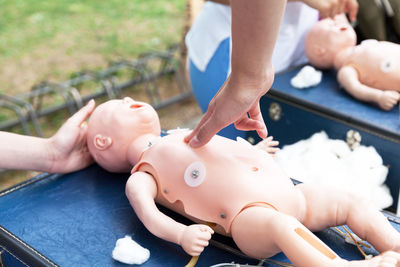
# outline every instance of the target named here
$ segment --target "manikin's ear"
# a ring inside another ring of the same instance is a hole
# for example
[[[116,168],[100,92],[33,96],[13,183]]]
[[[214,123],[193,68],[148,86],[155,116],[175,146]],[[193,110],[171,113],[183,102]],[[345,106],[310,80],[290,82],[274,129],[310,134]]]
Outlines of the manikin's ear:
[[[97,134],[94,138],[93,143],[94,141],[94,146],[99,150],[105,150],[111,146],[113,141],[110,137],[99,134]]]

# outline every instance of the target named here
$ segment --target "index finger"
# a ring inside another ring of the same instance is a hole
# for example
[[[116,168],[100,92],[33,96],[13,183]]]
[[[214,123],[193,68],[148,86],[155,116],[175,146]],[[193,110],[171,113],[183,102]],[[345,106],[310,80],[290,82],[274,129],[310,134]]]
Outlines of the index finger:
[[[195,128],[189,135],[184,138],[184,141],[194,148],[197,148],[207,144],[216,133],[226,125],[223,125],[223,121],[219,120],[218,116],[216,116],[216,110],[214,101],[212,101],[209,106],[207,111],[199,123]]]
[[[359,7],[357,0],[348,0],[346,7],[346,11],[348,12],[349,16],[351,22],[354,22],[356,19]]]
[[[259,136],[263,139],[267,137],[268,133],[267,128],[265,124],[264,120],[261,113],[259,101],[257,101],[249,112],[250,119],[251,118],[260,122],[262,126],[262,128],[256,130]]]

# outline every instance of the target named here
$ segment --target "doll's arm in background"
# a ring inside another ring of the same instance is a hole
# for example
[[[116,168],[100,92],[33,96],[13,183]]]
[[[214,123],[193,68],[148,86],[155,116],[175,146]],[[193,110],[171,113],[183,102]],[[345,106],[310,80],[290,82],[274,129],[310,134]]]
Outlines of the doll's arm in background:
[[[262,140],[258,143],[255,146],[260,149],[265,151],[270,154],[276,154],[274,153],[280,150],[280,148],[276,146],[280,145],[279,144],[279,141],[275,140],[273,140],[273,136],[270,136],[263,140]]]
[[[150,232],[160,238],[180,245],[189,255],[198,256],[204,249],[204,247],[208,246],[208,241],[213,233],[213,230],[207,225],[196,224],[187,226],[180,223],[160,212],[156,205],[154,200],[157,194],[157,185],[154,179],[150,174],[143,172],[136,172],[128,179],[126,186],[126,194],[134,210],[141,221]]]
[[[379,107],[385,110],[390,110],[395,105],[396,105],[400,98],[400,94],[396,91],[382,90],[364,85],[359,80],[357,71],[351,66],[343,66],[338,72],[337,78],[339,82],[346,90],[350,94],[354,97],[360,100],[364,101],[378,103]]]

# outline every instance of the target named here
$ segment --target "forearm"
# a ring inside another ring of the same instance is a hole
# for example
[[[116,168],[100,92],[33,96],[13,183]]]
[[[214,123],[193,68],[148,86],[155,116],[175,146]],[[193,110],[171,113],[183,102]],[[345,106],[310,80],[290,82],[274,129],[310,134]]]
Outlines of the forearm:
[[[181,236],[186,226],[175,221],[158,210],[154,200],[157,194],[157,186],[153,178],[149,174],[142,172],[137,172],[132,175],[127,182],[126,189],[126,194],[129,201],[138,217],[149,231],[156,236],[163,239],[174,243],[179,244]]]
[[[273,75],[272,62],[272,56],[286,2],[285,0],[253,0],[249,1],[237,0],[231,0],[232,12],[232,78],[245,79],[250,79],[256,82],[263,81]]]
[[[382,91],[362,84],[359,80],[357,71],[353,67],[349,66],[345,66],[340,69],[337,77],[339,82],[346,90],[350,94],[354,97],[360,100],[368,102],[376,102],[379,97]]]
[[[187,226],[180,223],[167,216],[158,210],[154,204],[154,210],[144,210],[144,212],[137,212],[138,208],[134,206],[134,210],[139,218],[143,223],[148,230],[154,235],[164,240],[180,245],[181,238],[185,229]]]
[[[51,165],[51,160],[49,159],[48,146],[48,139],[21,135],[5,132],[0,132],[0,147],[1,151],[0,156],[0,168],[5,169],[19,169],[30,170],[47,171]]]

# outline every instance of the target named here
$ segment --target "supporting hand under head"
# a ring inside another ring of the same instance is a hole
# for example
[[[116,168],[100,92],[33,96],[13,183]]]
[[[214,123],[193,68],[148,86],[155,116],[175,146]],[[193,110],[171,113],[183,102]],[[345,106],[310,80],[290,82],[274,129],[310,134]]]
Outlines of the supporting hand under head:
[[[95,100],[90,100],[87,105],[82,108],[66,121],[57,132],[56,134],[49,139],[49,152],[52,164],[48,172],[70,172],[78,170],[90,165],[93,161],[88,150],[86,143],[87,126],[84,122],[91,114],[95,107]]]
[[[0,131],[0,146],[1,150],[0,157],[0,168],[7,169],[34,170],[56,173],[62,173],[75,171],[84,168],[93,162],[87,148],[86,138],[87,128],[83,123],[87,119],[94,109],[95,104],[92,99],[87,105],[82,108],[66,121],[61,127],[56,134],[49,138],[42,138]]]

